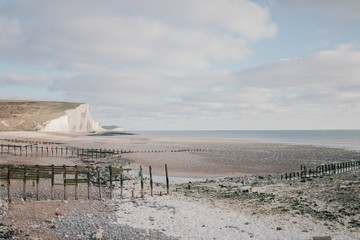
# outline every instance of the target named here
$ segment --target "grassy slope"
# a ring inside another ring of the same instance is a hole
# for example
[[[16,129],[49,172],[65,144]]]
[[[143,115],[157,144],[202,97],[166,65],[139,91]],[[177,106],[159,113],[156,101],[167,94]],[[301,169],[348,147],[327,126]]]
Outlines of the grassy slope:
[[[81,103],[56,102],[38,101],[7,100],[0,100],[0,131],[36,131],[38,124],[42,125],[44,123],[50,120],[58,118],[64,115],[66,110],[73,109],[79,106]],[[9,127],[1,123],[3,120]]]

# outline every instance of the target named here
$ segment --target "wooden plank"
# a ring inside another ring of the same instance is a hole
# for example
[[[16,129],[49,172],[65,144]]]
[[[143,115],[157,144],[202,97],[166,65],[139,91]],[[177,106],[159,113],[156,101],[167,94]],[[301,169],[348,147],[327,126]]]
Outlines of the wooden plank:
[[[79,183],[88,183],[88,180],[86,179],[64,179],[64,183],[69,184],[75,184],[76,182]]]

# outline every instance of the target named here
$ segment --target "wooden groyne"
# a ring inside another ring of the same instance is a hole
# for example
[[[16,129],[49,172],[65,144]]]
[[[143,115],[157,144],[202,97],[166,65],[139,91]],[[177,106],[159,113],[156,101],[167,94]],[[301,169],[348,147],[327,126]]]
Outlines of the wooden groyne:
[[[113,199],[114,181],[120,181],[120,196],[122,200],[124,197],[124,179],[123,172],[132,170],[133,169],[127,168],[109,166],[101,167],[77,166],[31,165],[0,165],[0,182],[5,182],[7,185],[7,195],[9,202],[14,201],[11,194],[12,184],[21,182],[23,186],[23,199],[26,200],[27,196],[27,182],[31,180],[36,190],[36,199],[40,201],[40,180],[50,180],[51,192],[50,190],[51,200],[55,200],[55,186],[63,186],[63,199],[68,200],[68,187],[72,186],[75,187],[75,200],[79,199],[78,188],[79,184],[83,184],[87,186],[87,199],[91,200],[91,185],[97,186],[99,193],[98,195],[101,200],[107,196],[111,199]],[[144,198],[144,182],[142,168],[140,165],[139,175],[141,186],[141,197]],[[166,184],[167,194],[170,194],[168,173],[167,169],[167,165],[165,165],[166,177]],[[150,176],[151,196],[153,196],[153,184],[151,170],[151,166],[149,166]],[[105,195],[103,189],[104,183],[111,193]],[[134,188],[132,194],[134,199]]]
[[[36,195],[37,200],[40,200],[40,185],[39,187],[40,180],[47,179],[51,179],[51,200],[54,200],[55,192],[55,186],[63,186],[64,198],[67,201],[67,186],[75,186],[75,199],[78,200],[78,184],[87,184],[88,190],[88,194],[87,198],[91,200],[91,195],[90,188],[94,175],[98,175],[98,181],[95,183],[98,185],[100,193],[100,198],[102,198],[101,187],[101,177],[103,170],[102,168],[83,166],[56,166],[52,165],[48,166],[38,165],[22,165],[18,166],[14,165],[0,165],[0,180],[7,183],[8,200],[11,201],[11,186],[12,180],[19,180],[23,182],[23,199],[26,200],[26,181],[36,181]],[[109,180],[110,198],[113,198],[113,183],[115,175],[122,175],[124,171],[129,171],[129,168],[120,168],[111,166],[107,166],[104,170],[109,172]],[[60,176],[60,182],[55,182],[58,181]]]
[[[118,155],[132,153],[164,153],[169,152],[173,153],[186,152],[204,152],[204,149],[188,149],[166,150],[156,150],[138,151],[118,149],[80,148],[72,147],[54,146],[55,143],[51,143],[52,145],[48,142],[30,142],[31,145],[25,145],[3,144],[0,145],[0,155],[14,156],[37,157],[46,157],[69,158],[98,159],[105,158],[112,155]],[[43,145],[37,145],[39,144],[45,144]]]
[[[109,149],[96,149],[68,147],[49,146],[27,145],[24,146],[20,145],[0,144],[0,156],[12,156],[35,157],[46,157],[69,158],[79,158],[96,159],[105,158],[111,155],[119,155],[125,152],[121,150]]]
[[[307,168],[306,166],[302,166],[300,167],[300,171],[287,173],[281,175],[281,180],[291,180],[304,178],[309,177],[318,177],[322,176],[329,175],[339,174],[347,172],[355,171],[360,169],[360,160],[356,160],[358,161],[353,161],[338,163],[325,164],[321,165],[311,168]]]

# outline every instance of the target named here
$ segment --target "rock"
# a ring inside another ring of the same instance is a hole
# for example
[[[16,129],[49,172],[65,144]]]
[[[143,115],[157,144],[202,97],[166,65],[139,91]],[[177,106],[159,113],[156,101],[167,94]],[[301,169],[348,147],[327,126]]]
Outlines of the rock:
[[[151,216],[149,218],[150,221],[155,221],[155,218]]]
[[[102,240],[103,238],[103,229],[98,229],[96,233],[95,234],[94,239],[97,240]]]
[[[55,215],[57,216],[61,216],[64,215],[60,212],[55,212]]]
[[[314,235],[313,240],[330,240],[333,239],[329,236],[315,236]]]
[[[279,231],[283,230],[283,228],[281,227],[277,227],[276,230]]]
[[[66,200],[61,201],[66,204],[70,203]]]
[[[55,221],[55,220],[53,217],[52,219],[48,219],[44,221],[47,223],[53,224]]]
[[[53,224],[51,227],[55,229],[59,228],[60,227],[56,224]]]

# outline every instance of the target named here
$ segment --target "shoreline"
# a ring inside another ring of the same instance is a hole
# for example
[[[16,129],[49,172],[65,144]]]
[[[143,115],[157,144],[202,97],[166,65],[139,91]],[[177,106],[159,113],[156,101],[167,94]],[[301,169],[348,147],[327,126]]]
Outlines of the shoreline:
[[[337,174],[283,181],[268,174],[291,170],[300,170],[300,164],[309,166],[335,162],[340,158],[344,161],[351,159],[360,159],[360,153],[341,149],[306,146],[292,146],[281,144],[212,140],[161,139],[149,138],[134,139],[130,137],[114,138],[95,138],[79,134],[20,133],[12,134],[0,134],[0,144],[5,143],[4,136],[20,139],[61,142],[65,146],[131,150],[133,153],[123,153],[120,159],[126,166],[129,162],[133,172],[127,175],[124,184],[124,199],[120,198],[120,183],[116,182],[113,201],[109,199],[109,189],[106,183],[102,189],[105,199],[101,199],[97,185],[91,187],[92,201],[86,200],[87,186],[83,185],[79,188],[80,200],[74,200],[74,189],[69,185],[67,192],[69,200],[62,200],[64,187],[56,188],[56,201],[47,200],[51,194],[49,181],[41,181],[41,201],[36,201],[36,189],[29,180],[27,201],[22,201],[22,180],[12,186],[12,191],[15,201],[11,203],[2,199],[6,199],[7,193],[5,185],[1,187],[0,210],[0,231],[16,239],[93,239],[99,233],[106,239],[157,239],[161,240],[184,239],[250,239],[311,239],[315,236],[326,236],[336,239],[356,239],[360,234],[360,227],[358,206],[360,194],[359,170]],[[73,165],[81,163],[80,159],[69,158],[10,156],[1,155],[0,160],[5,162],[9,159],[20,164],[66,164]],[[137,175],[139,163],[144,169],[145,198],[141,197],[141,184]],[[150,181],[146,172],[150,164],[153,168],[154,196],[150,196]],[[166,194],[164,163],[168,164],[170,183],[170,195]],[[99,160],[100,165],[110,165],[113,158]],[[210,177],[224,172],[222,177],[215,178]],[[206,151],[195,151],[200,148]]]
[[[127,153],[121,153],[121,160],[129,163],[129,167],[138,169],[141,164],[145,174],[149,174],[147,167],[151,166],[153,170],[153,175],[164,176],[164,164],[168,165],[170,176],[178,178],[198,178],[202,179],[228,177],[241,177],[265,175],[279,175],[286,172],[300,171],[300,165],[309,168],[326,163],[345,162],[351,159],[360,159],[360,152],[337,148],[319,147],[313,146],[270,143],[241,140],[215,139],[194,139],[172,138],[152,138],[136,137],[125,135],[119,138],[98,136],[94,137],[78,133],[27,132],[0,132],[0,144],[9,144],[3,140],[7,138],[27,140],[52,141],[60,142],[62,146],[85,148],[112,149],[123,150]],[[72,164],[68,159],[58,159],[63,164]],[[39,161],[42,159],[32,157],[28,161]],[[2,161],[6,164],[6,158],[2,157]]]

